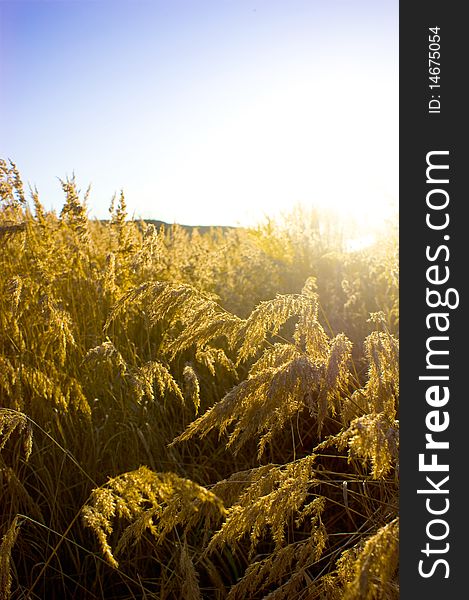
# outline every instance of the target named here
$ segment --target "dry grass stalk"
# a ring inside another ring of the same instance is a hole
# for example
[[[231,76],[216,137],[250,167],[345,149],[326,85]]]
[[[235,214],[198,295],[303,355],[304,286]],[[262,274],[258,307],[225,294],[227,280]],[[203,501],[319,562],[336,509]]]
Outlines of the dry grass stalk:
[[[17,539],[20,527],[18,521],[18,517],[15,517],[4,536],[0,545],[0,600],[9,600],[11,592],[11,588],[13,579],[11,572],[11,557],[12,551]]]

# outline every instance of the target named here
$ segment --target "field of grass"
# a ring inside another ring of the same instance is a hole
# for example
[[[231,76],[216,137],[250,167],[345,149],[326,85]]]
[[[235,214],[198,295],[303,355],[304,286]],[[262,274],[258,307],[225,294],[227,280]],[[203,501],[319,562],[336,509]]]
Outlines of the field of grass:
[[[123,193],[115,199],[107,223],[87,219],[86,202],[72,179],[63,181],[64,207],[59,216],[45,211],[35,190],[26,195],[15,165],[0,160],[0,544],[0,599],[90,599],[365,600],[398,598],[398,302],[397,235],[391,230],[375,244],[355,253],[344,251],[344,234],[317,213],[293,213],[282,223],[270,221],[251,229],[212,228],[204,231],[128,220]]]

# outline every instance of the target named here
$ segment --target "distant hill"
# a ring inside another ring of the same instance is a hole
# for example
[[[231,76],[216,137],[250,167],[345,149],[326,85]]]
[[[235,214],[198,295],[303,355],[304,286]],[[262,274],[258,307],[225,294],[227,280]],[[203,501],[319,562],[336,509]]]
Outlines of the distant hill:
[[[176,224],[185,229],[191,231],[195,229],[202,233],[206,233],[213,229],[220,229],[224,231],[227,231],[238,228],[233,226],[222,226],[212,225],[208,226],[198,225],[194,226],[181,224]],[[162,226],[166,229],[172,227],[173,224],[170,224],[159,220],[147,219],[143,219],[144,223],[151,224],[158,228]]]
[[[201,233],[208,233],[212,229],[216,229],[224,231],[227,231],[235,229],[240,229],[239,227],[231,226],[224,226],[212,225],[208,226],[200,225],[186,225],[177,223],[171,224],[163,221],[152,219],[139,219],[135,218],[134,220],[137,224],[142,221],[147,224],[152,224],[158,229],[162,226],[166,229],[170,229],[173,225],[177,225],[182,228],[188,231],[192,231],[196,229]],[[100,222],[105,223],[109,222],[109,219],[101,219]]]

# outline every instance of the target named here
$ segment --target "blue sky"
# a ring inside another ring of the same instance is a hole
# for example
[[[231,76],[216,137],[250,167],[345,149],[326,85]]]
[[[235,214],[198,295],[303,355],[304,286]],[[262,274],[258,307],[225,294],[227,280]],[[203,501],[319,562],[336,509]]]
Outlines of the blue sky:
[[[364,214],[364,219],[382,220],[391,204],[398,202],[398,2],[358,0],[212,0],[121,1],[117,0],[0,1],[0,156],[15,160],[26,182],[37,186],[44,206],[60,210],[63,199],[58,179],[74,173],[83,191],[91,182],[90,215],[106,219],[112,194],[124,188],[129,208],[135,216],[192,224],[250,224],[263,216],[289,210],[296,202]]]

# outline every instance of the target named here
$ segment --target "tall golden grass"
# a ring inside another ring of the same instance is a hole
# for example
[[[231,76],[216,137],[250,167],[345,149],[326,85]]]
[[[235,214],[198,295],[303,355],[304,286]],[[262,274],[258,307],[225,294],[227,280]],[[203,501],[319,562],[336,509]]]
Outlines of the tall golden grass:
[[[128,220],[124,194],[114,200],[106,223],[87,218],[88,195],[81,196],[74,179],[63,180],[64,206],[60,214],[45,211],[35,189],[27,196],[15,164],[0,160],[0,598],[235,599],[390,599],[398,597],[398,364],[397,243],[392,231],[375,245],[359,252],[344,252],[342,232],[322,229],[320,213],[293,215],[283,223],[267,222],[254,229],[213,228],[204,233],[175,225],[166,227]]]

